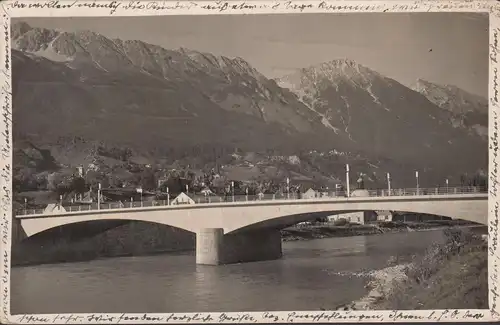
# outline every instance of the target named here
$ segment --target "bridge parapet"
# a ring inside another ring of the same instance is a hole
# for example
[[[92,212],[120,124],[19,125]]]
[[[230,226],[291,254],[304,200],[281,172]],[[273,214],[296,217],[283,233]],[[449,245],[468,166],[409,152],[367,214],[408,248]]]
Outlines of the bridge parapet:
[[[348,196],[345,192],[339,191],[318,191],[313,195],[304,193],[300,194],[295,193],[281,194],[244,195],[212,196],[206,196],[202,198],[198,198],[190,204],[172,204],[171,199],[134,202],[107,202],[101,203],[98,207],[97,203],[86,205],[71,206],[63,204],[64,209],[59,210],[51,213],[46,212],[42,209],[25,209],[16,214],[16,218],[31,218],[39,216],[78,214],[94,213],[98,211],[101,213],[112,212],[129,211],[155,210],[158,209],[178,209],[194,207],[199,208],[199,205],[206,205],[212,207],[220,206],[225,207],[237,205],[251,205],[282,204],[286,203],[293,204],[306,201],[310,204],[314,200],[323,203],[327,201],[341,202],[346,201],[352,202],[370,200],[376,201],[399,200],[403,200],[411,198],[413,200],[425,200],[471,198],[475,197],[482,198],[487,197],[487,190],[477,187],[451,187],[449,188],[422,188],[370,190],[362,190],[367,195],[361,196]]]

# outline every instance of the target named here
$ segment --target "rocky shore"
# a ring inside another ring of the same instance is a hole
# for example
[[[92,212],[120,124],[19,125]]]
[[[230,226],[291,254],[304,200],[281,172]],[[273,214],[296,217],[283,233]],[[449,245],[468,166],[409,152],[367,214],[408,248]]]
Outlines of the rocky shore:
[[[484,237],[471,232],[467,228],[451,229],[445,231],[447,238],[445,245],[434,245],[430,247],[425,255],[417,257],[409,264],[398,264],[396,256],[387,264],[395,264],[382,269],[354,275],[370,278],[367,286],[369,293],[362,298],[345,305],[334,307],[338,310],[390,310],[461,309],[483,309],[488,308],[487,242]]]

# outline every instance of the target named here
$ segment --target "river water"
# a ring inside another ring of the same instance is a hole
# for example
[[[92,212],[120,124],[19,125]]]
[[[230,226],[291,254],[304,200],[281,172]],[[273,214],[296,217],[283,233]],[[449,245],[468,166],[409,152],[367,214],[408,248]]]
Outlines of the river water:
[[[398,256],[404,261],[408,261],[413,254],[422,254],[431,243],[442,243],[444,239],[442,230],[432,231],[386,234],[382,235],[333,238],[283,243],[283,258],[279,260],[221,266],[196,266],[194,253],[156,255],[152,256],[113,258],[85,262],[19,267],[12,269],[12,294],[11,305],[13,314],[32,313],[168,312],[211,312],[281,310],[308,310],[331,309],[358,299],[367,294],[366,283],[368,278],[348,275],[383,268],[391,256]]]

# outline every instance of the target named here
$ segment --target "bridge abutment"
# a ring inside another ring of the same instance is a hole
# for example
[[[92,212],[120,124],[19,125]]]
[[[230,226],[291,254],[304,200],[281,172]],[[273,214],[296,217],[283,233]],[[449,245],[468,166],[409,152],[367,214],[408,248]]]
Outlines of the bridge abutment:
[[[196,237],[196,264],[213,265],[229,264],[278,259],[282,257],[282,247],[281,234],[279,230],[269,229],[232,233],[224,235],[223,228],[206,228],[198,231]]]
[[[12,231],[11,244],[13,245],[18,244],[26,238],[27,238],[26,232],[24,230],[19,219],[15,218],[12,218]]]

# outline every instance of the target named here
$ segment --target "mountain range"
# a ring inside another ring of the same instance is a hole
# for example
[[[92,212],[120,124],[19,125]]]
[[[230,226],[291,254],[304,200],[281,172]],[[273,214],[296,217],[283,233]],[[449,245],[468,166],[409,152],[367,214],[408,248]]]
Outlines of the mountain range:
[[[68,165],[78,164],[88,152],[90,144],[98,143],[109,147],[128,148],[148,161],[156,161],[172,155],[172,150],[183,151],[189,157],[192,148],[222,147],[245,152],[274,152],[290,155],[313,150],[347,152],[352,156],[363,157],[367,169],[386,169],[391,168],[428,170],[435,175],[456,175],[466,172],[471,173],[487,166],[487,101],[456,87],[442,86],[420,79],[412,89],[350,59],[338,59],[298,70],[292,74],[275,79],[267,78],[242,58],[227,58],[184,48],[173,50],[135,40],[112,39],[90,31],[68,32],[32,27],[22,21],[12,25],[13,95],[14,136],[19,142],[50,150],[55,159]],[[324,173],[342,174],[338,169]],[[381,167],[380,161],[392,162]]]

